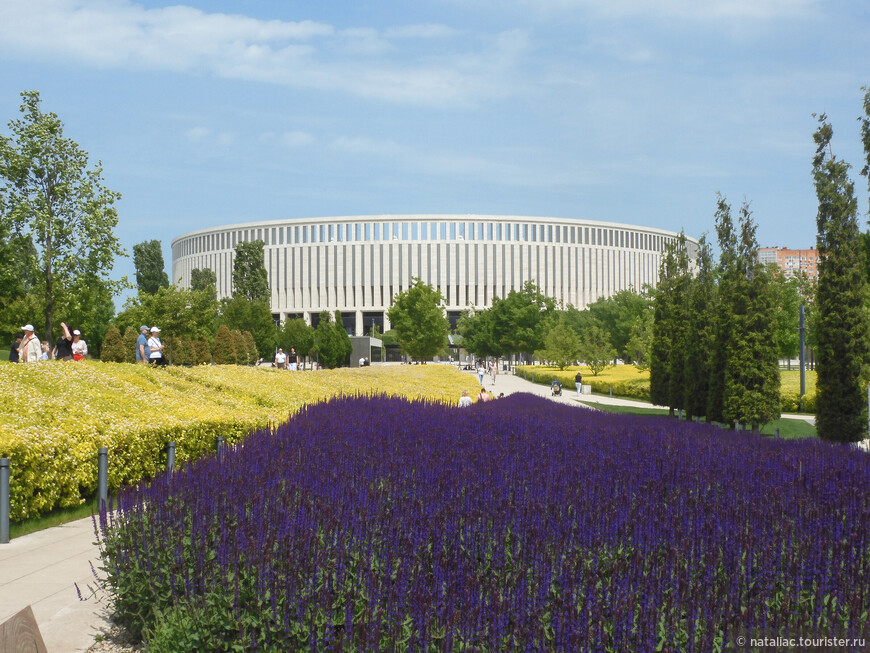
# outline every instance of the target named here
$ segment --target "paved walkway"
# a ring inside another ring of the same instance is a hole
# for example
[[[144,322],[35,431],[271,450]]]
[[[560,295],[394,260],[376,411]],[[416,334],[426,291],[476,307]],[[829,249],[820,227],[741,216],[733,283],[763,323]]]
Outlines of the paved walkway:
[[[95,637],[110,628],[105,606],[93,597],[86,587],[95,585],[90,563],[99,566],[99,555],[91,518],[88,518],[14,539],[8,544],[0,545],[0,624],[30,604],[49,653],[75,653],[87,651],[94,643]],[[485,377],[484,387],[496,395],[523,392],[551,398],[562,403],[575,405],[579,402],[576,391],[565,389],[561,397],[552,398],[549,387],[535,384],[510,374],[497,374],[494,386],[489,377]],[[583,395],[583,401],[629,406],[650,407],[649,403],[595,395]],[[76,591],[76,583],[87,600],[81,602]],[[808,416],[794,416],[804,419]]]
[[[89,596],[87,585],[95,585],[90,563],[96,567],[99,563],[92,520],[88,518],[12,539],[8,544],[0,545],[0,623],[4,622],[19,611],[30,605],[49,653],[72,653],[85,651],[94,644],[95,637],[110,626],[103,606],[94,597],[81,602],[76,591],[76,583],[84,596]]]

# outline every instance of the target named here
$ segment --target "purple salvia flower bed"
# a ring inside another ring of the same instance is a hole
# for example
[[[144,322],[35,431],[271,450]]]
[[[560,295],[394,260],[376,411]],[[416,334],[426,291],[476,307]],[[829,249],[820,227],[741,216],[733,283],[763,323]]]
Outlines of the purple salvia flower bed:
[[[608,415],[522,394],[465,409],[386,398],[341,398],[307,408],[275,431],[254,434],[233,450],[119,495],[119,514],[104,528],[105,556],[119,621],[145,633],[171,609],[186,611],[214,650],[242,650],[577,651],[725,651],[737,631],[834,630],[853,635],[867,633],[870,621],[870,455],[814,440],[784,441],[666,419]]]

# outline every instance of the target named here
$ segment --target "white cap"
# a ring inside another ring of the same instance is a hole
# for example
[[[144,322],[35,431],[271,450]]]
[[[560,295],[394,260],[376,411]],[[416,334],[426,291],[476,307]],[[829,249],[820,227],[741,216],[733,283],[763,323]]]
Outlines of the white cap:
[[[151,332],[153,333],[157,333],[161,331],[158,327],[155,326],[151,328]]]
[[[31,331],[31,332],[35,330],[32,324],[28,324],[20,328],[23,331]]]
[[[74,330],[73,333],[73,335],[81,335],[81,332],[78,330]]]

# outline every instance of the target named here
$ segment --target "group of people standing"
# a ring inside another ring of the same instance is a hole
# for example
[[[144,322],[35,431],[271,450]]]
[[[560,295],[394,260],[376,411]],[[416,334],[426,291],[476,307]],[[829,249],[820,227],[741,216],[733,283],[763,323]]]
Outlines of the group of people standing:
[[[273,365],[275,367],[279,369],[287,369],[292,371],[296,371],[299,369],[300,359],[294,347],[291,347],[289,354],[285,353],[282,348],[278,348]]]
[[[81,337],[81,332],[77,329],[71,331],[67,323],[61,322],[62,333],[58,339],[53,349],[49,351],[49,342],[40,342],[31,323],[21,327],[22,333],[17,336],[10,349],[9,361],[19,363],[29,363],[52,359],[65,361],[82,360],[87,356],[88,350],[86,341]]]
[[[150,328],[143,324],[140,328],[140,334],[137,340],[136,349],[136,362],[144,364],[152,364],[160,366],[166,366],[167,361],[163,354],[164,346],[161,341],[159,335],[161,331],[158,327],[154,326]]]

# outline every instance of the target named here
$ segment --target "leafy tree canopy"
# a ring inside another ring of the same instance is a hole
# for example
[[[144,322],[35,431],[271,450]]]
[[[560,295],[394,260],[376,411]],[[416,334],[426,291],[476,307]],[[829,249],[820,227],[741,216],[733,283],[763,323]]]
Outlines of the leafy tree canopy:
[[[548,329],[544,337],[544,348],[535,352],[536,358],[552,362],[561,370],[577,361],[583,353],[583,344],[579,336],[568,324],[564,316],[561,317]]]
[[[165,268],[161,242],[157,240],[151,240],[133,245],[133,255],[136,272],[136,280],[139,291],[153,295],[160,287],[168,287],[169,281]]]
[[[269,304],[270,298],[270,291],[268,283],[268,277],[264,262],[264,243],[261,239],[250,242],[240,242],[236,245],[233,263],[233,297],[240,297],[252,302],[259,301]]]
[[[19,254],[27,259],[20,272],[22,276],[32,275],[32,286],[26,290],[36,299],[34,308],[45,318],[42,338],[51,341],[54,321],[67,318],[73,309],[79,310],[79,322],[99,323],[99,316],[82,317],[89,309],[84,303],[75,304],[83,292],[82,283],[99,284],[111,296],[127,282],[109,279],[115,257],[124,253],[114,233],[118,219],[115,203],[121,195],[104,187],[101,163],[88,169],[88,154],[72,140],[64,137],[62,123],[56,114],[41,111],[39,91],[22,92],[21,118],[9,122],[10,136],[0,135],[0,208],[3,214],[0,241],[10,229],[22,247]],[[93,310],[103,312],[103,304]]]
[[[445,349],[450,326],[449,321],[445,315],[444,301],[441,292],[422,282],[419,278],[414,278],[412,284],[407,290],[396,295],[387,316],[397,336],[400,347],[403,353],[418,361],[434,357]]]

